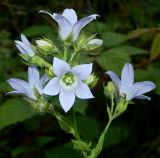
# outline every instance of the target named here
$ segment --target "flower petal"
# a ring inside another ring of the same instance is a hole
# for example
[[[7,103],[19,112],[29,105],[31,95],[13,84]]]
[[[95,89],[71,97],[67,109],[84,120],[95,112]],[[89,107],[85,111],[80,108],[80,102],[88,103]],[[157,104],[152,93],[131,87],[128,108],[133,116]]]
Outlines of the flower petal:
[[[49,79],[47,75],[46,74],[44,75],[40,78],[40,84],[42,88],[43,88],[43,87]]]
[[[148,92],[155,88],[155,84],[152,82],[148,81],[144,81],[142,82],[138,82],[133,85],[134,97],[136,97],[143,94]]]
[[[30,98],[35,99],[36,99],[36,98],[33,91],[28,83],[22,80],[14,78],[10,79],[9,78],[8,82],[12,88],[13,88],[17,91],[24,94]]]
[[[93,20],[96,19],[97,15],[98,16],[100,15],[94,14],[92,15],[91,15],[80,20],[74,25],[73,30],[74,35],[73,40],[73,41],[77,40],[77,39],[82,28],[84,27]]]
[[[72,30],[72,25],[68,20],[67,18],[59,14],[54,13],[54,14],[49,13],[49,12],[42,10],[40,10],[39,13],[45,13],[49,15],[58,23],[59,27],[59,31],[60,37],[64,40],[68,37]]]
[[[57,22],[59,26],[59,33],[62,40],[65,40],[70,34],[72,30],[72,25],[66,18],[61,15],[57,14],[53,14],[56,16],[54,17]]]
[[[28,48],[30,48],[30,44],[28,40],[24,34],[21,34],[21,39],[23,44]]]
[[[135,97],[137,99],[144,99],[151,100],[151,98],[147,96],[143,95],[140,95]]]
[[[94,97],[91,92],[87,84],[84,83],[80,81],[79,82],[76,89],[75,93],[78,98],[85,99],[94,98]]]
[[[108,74],[112,80],[117,90],[119,90],[120,84],[120,80],[118,76],[113,72],[111,71],[107,71],[106,74]]]
[[[60,92],[59,79],[58,77],[54,77],[54,78],[50,80],[43,90],[42,93],[52,96],[54,96],[58,94]]]
[[[61,91],[59,95],[59,97],[60,103],[62,107],[65,112],[68,112],[69,110],[73,105],[75,101],[75,94],[72,92],[65,91]]]
[[[74,9],[65,9],[63,12],[62,16],[64,16],[72,25],[73,26],[77,21],[77,17],[76,13]]]
[[[16,44],[17,49],[23,54],[27,54],[26,50],[22,47],[20,45]]]
[[[131,64],[127,63],[128,64],[125,64],[122,70],[121,79],[121,85],[123,88],[123,85],[129,87],[127,86],[132,86],[134,81],[134,73],[133,66]]]
[[[36,66],[30,66],[28,69],[28,80],[31,87],[36,86],[34,85],[39,85],[39,84],[40,80],[39,82],[40,78],[39,72]]]
[[[92,70],[92,68],[93,64],[91,63],[89,64],[84,64],[78,65],[72,68],[72,73],[76,76],[77,76],[78,79],[83,80],[87,79],[87,77],[91,74]]]
[[[56,76],[60,77],[66,73],[66,72],[71,71],[70,65],[64,61],[59,59],[55,57],[54,56],[53,63],[53,71]]]

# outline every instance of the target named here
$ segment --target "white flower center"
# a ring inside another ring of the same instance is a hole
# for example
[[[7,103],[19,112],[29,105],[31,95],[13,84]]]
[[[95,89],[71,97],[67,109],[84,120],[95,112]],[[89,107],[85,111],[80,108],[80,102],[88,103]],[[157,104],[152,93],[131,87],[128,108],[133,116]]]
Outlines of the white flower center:
[[[76,88],[78,83],[78,81],[77,77],[73,75],[73,74],[69,72],[69,73],[64,74],[60,79],[60,84],[63,89],[68,90],[72,90]]]

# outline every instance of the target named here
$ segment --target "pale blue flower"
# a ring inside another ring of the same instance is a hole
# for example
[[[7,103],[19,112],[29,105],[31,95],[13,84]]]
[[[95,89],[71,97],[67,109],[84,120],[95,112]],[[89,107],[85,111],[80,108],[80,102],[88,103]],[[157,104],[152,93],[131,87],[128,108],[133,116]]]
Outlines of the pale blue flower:
[[[77,21],[77,16],[76,12],[72,9],[65,9],[62,14],[63,15],[54,13],[52,14],[46,11],[42,10],[41,9],[40,13],[47,13],[49,15],[58,23],[59,27],[59,34],[62,40],[66,40],[71,34],[73,37],[73,41],[77,40],[79,36],[81,29],[84,27],[93,20],[96,19],[97,15],[98,16],[100,15],[94,14],[89,16],[81,19],[82,20]]]
[[[32,66],[31,65],[28,69],[28,82],[25,81],[20,79],[14,78],[8,80],[8,82],[13,89],[15,89],[15,91],[12,91],[6,94],[22,94],[26,96],[31,99],[36,100],[37,100],[37,98],[35,92],[37,92],[41,95],[42,95],[42,91],[45,83],[48,81],[48,77],[45,75],[44,75],[40,78],[39,72],[37,68],[38,67]]]
[[[86,64],[78,65],[72,68],[71,68],[69,64],[64,61],[59,59],[55,57],[53,61],[53,69],[55,76],[54,78],[50,80],[46,86],[43,91],[43,93],[52,96],[54,96],[59,94],[59,97],[60,103],[64,111],[67,112],[73,105],[75,101],[75,96],[76,96],[81,99],[84,99],[93,98],[93,96],[87,84],[83,82],[84,79],[85,81],[90,74],[91,74],[92,70],[92,64]]]
[[[32,48],[31,45],[28,40],[25,36],[26,35],[21,34],[21,41],[16,40],[15,42],[16,46],[21,53],[24,54],[28,55],[28,56],[32,57],[36,54],[35,53]]]
[[[146,99],[150,100],[150,97],[143,95],[143,94],[148,92],[155,88],[155,84],[152,82],[148,81],[138,82],[134,83],[134,73],[133,66],[130,64],[125,64],[125,66],[123,68],[121,76],[121,81],[118,77],[114,72],[110,71],[106,72],[111,78],[115,86],[117,91],[120,96],[126,96],[126,100],[132,100],[133,98],[142,99]]]

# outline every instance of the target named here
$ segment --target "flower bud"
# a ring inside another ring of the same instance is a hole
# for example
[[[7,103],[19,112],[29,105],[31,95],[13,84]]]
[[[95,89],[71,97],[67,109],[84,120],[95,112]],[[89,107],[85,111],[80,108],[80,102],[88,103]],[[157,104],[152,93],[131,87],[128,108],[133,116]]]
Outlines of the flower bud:
[[[90,41],[89,39],[87,46],[88,50],[93,50],[102,45],[103,43],[103,41],[99,39],[91,39]]]
[[[111,97],[115,95],[115,91],[116,91],[114,84],[112,82],[108,82],[107,86],[105,87],[104,88],[104,94],[109,97]]]
[[[93,73],[90,75],[89,75],[85,82],[86,82],[87,85],[92,88],[95,86],[98,80],[98,77]]]
[[[128,105],[128,101],[126,100],[126,96],[121,96],[120,99],[119,103],[117,104],[116,109],[115,109],[117,114],[121,114],[122,113],[127,109]]]
[[[45,53],[50,53],[52,51],[57,51],[57,50],[56,46],[52,43],[53,42],[48,39],[39,39],[41,40],[36,40],[37,47],[43,51]]]

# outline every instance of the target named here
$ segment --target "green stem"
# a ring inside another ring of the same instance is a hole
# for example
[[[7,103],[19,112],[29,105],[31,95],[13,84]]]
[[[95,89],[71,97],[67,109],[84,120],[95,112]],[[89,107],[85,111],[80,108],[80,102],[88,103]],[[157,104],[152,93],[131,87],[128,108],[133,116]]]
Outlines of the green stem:
[[[76,112],[72,109],[73,122],[73,126],[75,134],[74,137],[75,135],[76,140],[81,140],[80,137],[77,126],[76,118],[75,113]]]
[[[114,118],[109,118],[109,120],[104,130],[101,135],[97,144],[96,147],[91,150],[93,151],[91,151],[89,156],[85,157],[86,158],[97,158],[98,154],[99,155],[103,148],[103,144],[105,137],[106,134],[109,128],[111,123],[112,123],[113,119]]]
[[[67,61],[67,48],[64,44],[64,60]]]

